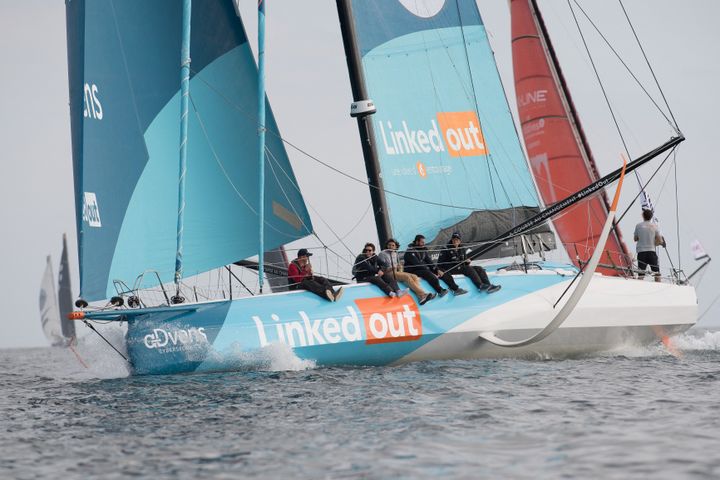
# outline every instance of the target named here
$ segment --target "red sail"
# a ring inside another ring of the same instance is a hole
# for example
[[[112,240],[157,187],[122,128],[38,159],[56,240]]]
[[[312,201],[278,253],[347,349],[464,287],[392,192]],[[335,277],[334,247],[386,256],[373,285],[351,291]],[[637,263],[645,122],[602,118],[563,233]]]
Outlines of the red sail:
[[[513,66],[518,109],[524,139],[533,174],[544,203],[550,205],[581,189],[599,178],[598,172],[577,117],[543,22],[534,0],[511,0]],[[583,261],[591,256],[609,211],[608,201],[604,192],[570,208],[568,212],[553,221],[557,232],[571,259],[577,264],[577,255]],[[629,254],[617,227],[608,239],[602,262],[625,267],[629,266]],[[617,270],[598,268],[603,274],[618,275]]]

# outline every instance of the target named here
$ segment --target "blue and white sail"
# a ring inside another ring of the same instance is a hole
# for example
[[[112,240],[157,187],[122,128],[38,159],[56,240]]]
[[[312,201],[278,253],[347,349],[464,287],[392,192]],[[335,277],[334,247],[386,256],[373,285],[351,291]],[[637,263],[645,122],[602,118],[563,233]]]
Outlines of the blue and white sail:
[[[538,212],[540,203],[524,156],[481,17],[474,1],[351,0],[353,30],[361,60],[362,75],[369,96],[378,110],[372,117],[372,125],[392,232],[403,244],[420,232],[437,243],[447,242],[453,230],[460,230],[466,242],[487,240],[509,229]]]
[[[81,285],[81,297],[91,301],[114,295],[113,280],[118,279],[130,284],[146,270],[156,270],[164,283],[173,279],[177,231],[180,86],[179,82],[182,17],[182,2],[173,0],[131,0],[116,2],[109,0],[66,0],[71,118]],[[257,70],[241,20],[229,0],[206,0],[195,4],[192,14],[190,106],[187,142],[187,167],[185,193],[183,268],[185,277],[206,271],[258,253],[257,217],[258,213]],[[310,234],[312,226],[269,105],[267,109],[267,177],[265,183],[265,243],[268,250]]]

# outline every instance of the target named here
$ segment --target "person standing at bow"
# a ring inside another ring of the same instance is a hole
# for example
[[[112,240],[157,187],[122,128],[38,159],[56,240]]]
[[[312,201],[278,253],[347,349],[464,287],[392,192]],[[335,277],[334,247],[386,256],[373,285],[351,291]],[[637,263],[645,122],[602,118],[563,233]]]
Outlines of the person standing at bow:
[[[642,271],[637,274],[643,280],[648,265],[653,273],[656,282],[660,282],[659,261],[656,249],[657,246],[667,247],[664,237],[660,233],[657,224],[651,221],[654,215],[653,210],[643,209],[642,214],[643,222],[638,223],[635,228],[634,235],[634,239],[637,243],[636,245],[638,269]]]
[[[343,293],[343,287],[334,290],[331,284],[327,278],[314,274],[309,258],[312,254],[307,249],[303,248],[298,251],[297,258],[292,261],[288,268],[288,283],[291,290],[302,289],[307,290],[325,299],[332,301],[336,301],[340,299]]]

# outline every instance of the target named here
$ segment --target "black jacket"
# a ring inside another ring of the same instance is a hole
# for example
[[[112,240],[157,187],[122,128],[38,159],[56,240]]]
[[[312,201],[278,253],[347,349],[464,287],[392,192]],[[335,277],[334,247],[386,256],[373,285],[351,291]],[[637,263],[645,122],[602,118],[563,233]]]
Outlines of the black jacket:
[[[448,243],[445,248],[441,253],[438,262],[438,267],[445,271],[449,271],[454,270],[460,267],[465,263],[467,256],[466,248],[461,244],[456,248],[452,243]]]
[[[355,277],[358,281],[362,281],[367,278],[377,275],[377,274],[381,268],[378,262],[378,258],[375,254],[368,258],[365,254],[361,254],[356,257],[352,272]]]
[[[437,267],[431,259],[429,255],[427,247],[418,247],[414,242],[408,245],[408,248],[404,255],[404,267],[406,271],[412,273],[419,270],[428,269],[434,272],[437,272]]]

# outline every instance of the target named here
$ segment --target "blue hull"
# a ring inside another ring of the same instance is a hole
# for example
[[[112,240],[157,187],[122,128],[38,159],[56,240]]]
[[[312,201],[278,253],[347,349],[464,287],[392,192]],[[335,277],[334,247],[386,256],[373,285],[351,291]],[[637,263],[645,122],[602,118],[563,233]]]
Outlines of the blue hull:
[[[346,286],[342,300],[332,303],[304,291],[274,294],[201,304],[88,314],[88,318],[121,319],[128,321],[127,348],[135,374],[163,374],[237,369],[237,356],[258,354],[266,347],[280,343],[288,345],[299,359],[312,361],[319,365],[386,365],[396,362],[478,314],[547,287],[570,280],[566,275],[518,275],[495,279],[504,288],[495,294],[479,293],[465,277],[455,277],[458,284],[470,293],[456,297],[451,293],[442,298],[436,298],[421,307],[413,294],[397,299],[386,298],[375,286],[364,284]],[[428,284],[422,283],[426,291],[431,291]]]

